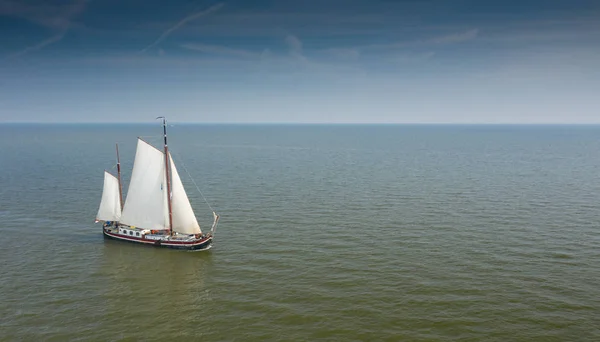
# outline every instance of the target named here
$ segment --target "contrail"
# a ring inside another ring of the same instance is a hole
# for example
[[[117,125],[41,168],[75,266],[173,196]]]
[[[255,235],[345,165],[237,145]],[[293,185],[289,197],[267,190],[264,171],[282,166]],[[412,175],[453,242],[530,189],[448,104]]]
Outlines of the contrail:
[[[47,46],[62,40],[66,32],[63,32],[63,33],[56,35],[41,42],[35,45],[25,48],[25,49],[18,52],[12,54],[7,57],[7,59],[14,58],[18,57],[33,51],[39,50]]]
[[[211,13],[216,11],[223,7],[224,3],[219,3],[212,6],[205,10],[188,16],[181,20],[176,24],[164,32],[151,44],[141,50],[142,53],[150,48],[155,46],[165,39],[174,31],[189,22]]]
[[[78,0],[70,1],[70,4],[58,5],[46,5],[42,2],[38,5],[21,5],[16,2],[0,0],[0,15],[6,15],[24,19],[38,25],[57,31],[55,35],[34,45],[26,47],[20,51],[10,54],[6,59],[16,58],[34,51],[38,51],[48,46],[61,41],[69,30],[72,22],[72,18],[82,13],[86,7],[87,0]]]

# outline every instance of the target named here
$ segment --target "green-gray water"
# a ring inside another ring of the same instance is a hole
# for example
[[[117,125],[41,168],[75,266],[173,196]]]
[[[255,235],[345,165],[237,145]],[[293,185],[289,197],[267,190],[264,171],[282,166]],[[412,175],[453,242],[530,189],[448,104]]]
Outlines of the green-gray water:
[[[177,163],[184,164],[221,217],[213,250],[193,254],[102,240],[101,227],[93,223],[102,189],[102,171],[114,165],[114,143],[119,141],[125,180],[129,177],[137,135],[159,145],[160,125],[150,125],[0,125],[0,339],[8,341],[64,341],[165,340],[242,341],[263,340],[408,341],[599,341],[600,337],[600,126],[384,126],[176,125],[170,128],[170,143]],[[208,228],[212,214],[181,167],[181,175],[203,229]]]

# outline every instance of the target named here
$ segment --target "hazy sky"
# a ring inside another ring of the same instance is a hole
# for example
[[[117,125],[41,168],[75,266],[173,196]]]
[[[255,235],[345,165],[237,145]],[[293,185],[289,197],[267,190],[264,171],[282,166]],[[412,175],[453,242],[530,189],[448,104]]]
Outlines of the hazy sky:
[[[600,1],[596,0],[500,0],[403,0],[237,0],[220,2],[184,0],[100,0],[78,1],[33,0],[0,0],[0,122],[14,121],[129,122],[153,122],[155,116],[164,115],[173,122],[380,122],[401,123],[600,123]]]

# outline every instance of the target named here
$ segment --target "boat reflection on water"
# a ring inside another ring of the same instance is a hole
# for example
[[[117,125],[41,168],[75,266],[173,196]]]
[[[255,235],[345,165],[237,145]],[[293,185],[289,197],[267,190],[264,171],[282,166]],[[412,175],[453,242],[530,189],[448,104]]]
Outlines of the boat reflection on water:
[[[207,309],[211,300],[208,278],[213,266],[212,253],[183,253],[179,251],[151,248],[145,248],[116,241],[106,240],[101,270],[107,288],[105,292],[106,314],[111,317],[104,317],[101,323],[108,339],[120,338],[151,339],[187,336],[209,322],[210,313]],[[195,339],[202,334],[197,333]]]

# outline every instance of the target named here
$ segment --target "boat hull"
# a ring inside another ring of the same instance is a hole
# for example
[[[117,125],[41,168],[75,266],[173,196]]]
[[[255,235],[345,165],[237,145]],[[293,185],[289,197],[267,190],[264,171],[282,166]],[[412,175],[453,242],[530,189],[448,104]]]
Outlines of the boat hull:
[[[165,248],[189,251],[204,251],[210,249],[212,246],[212,236],[206,237],[192,241],[180,241],[150,240],[120,234],[111,232],[106,229],[103,229],[103,234],[105,239],[109,239],[145,245],[150,247]]]

